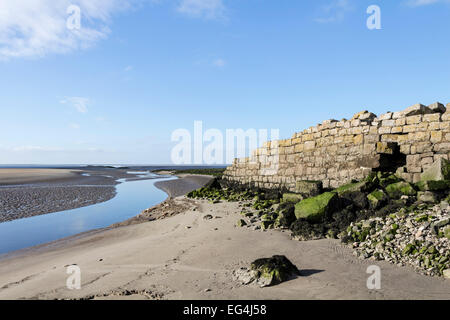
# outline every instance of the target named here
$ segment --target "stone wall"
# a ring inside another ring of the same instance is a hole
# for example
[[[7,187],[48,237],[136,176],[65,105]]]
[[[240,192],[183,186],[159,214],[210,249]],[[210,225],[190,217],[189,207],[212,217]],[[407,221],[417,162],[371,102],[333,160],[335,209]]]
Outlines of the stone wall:
[[[324,188],[337,187],[350,181],[363,179],[373,170],[395,171],[399,176],[408,181],[415,182],[420,179],[420,174],[439,158],[449,159],[450,151],[450,103],[445,107],[440,103],[435,103],[427,107],[420,104],[414,105],[400,112],[388,112],[379,116],[367,111],[358,112],[349,120],[327,120],[318,125],[294,134],[291,139],[266,142],[261,148],[254,150],[249,158],[235,159],[233,164],[225,170],[224,179],[228,182],[269,189],[282,188],[295,192],[297,181],[309,180],[322,181]]]

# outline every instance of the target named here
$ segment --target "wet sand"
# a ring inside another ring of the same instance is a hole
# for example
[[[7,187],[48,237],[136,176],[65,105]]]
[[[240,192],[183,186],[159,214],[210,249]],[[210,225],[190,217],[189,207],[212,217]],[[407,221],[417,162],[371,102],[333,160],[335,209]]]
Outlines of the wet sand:
[[[161,204],[143,212],[139,221],[125,225],[98,230],[5,256],[0,262],[0,299],[233,299],[450,299],[450,281],[421,275],[406,267],[399,267],[386,262],[361,260],[351,254],[351,249],[341,245],[338,240],[295,241],[290,239],[289,233],[276,230],[265,231],[236,227],[236,221],[241,217],[238,204],[225,202],[213,204],[203,200],[192,200],[182,196],[169,199]],[[247,266],[256,258],[268,257],[275,254],[285,255],[302,270],[300,277],[272,287],[262,288],[251,285],[245,286],[234,280],[232,274],[238,267]],[[66,266],[75,264],[81,268],[82,290],[69,290],[66,286]],[[374,264],[381,268],[381,290],[367,290],[367,267]],[[185,180],[179,180],[178,185],[183,184]]]
[[[198,175],[182,174],[177,176],[180,178],[176,180],[163,181],[157,182],[156,181],[155,186],[166,192],[170,198],[174,198],[179,196],[184,195],[191,191],[195,190],[205,185],[209,182],[213,180],[213,177],[204,175]]]
[[[116,194],[115,186],[119,183],[116,179],[127,178],[136,178],[136,175],[128,175],[126,170],[110,169],[93,167],[80,169],[0,169],[0,222],[11,221],[17,219],[77,208],[111,200]]]
[[[77,171],[73,170],[63,169],[0,169],[0,186],[9,185],[28,184],[33,183],[56,182],[62,182],[76,178],[78,177]]]

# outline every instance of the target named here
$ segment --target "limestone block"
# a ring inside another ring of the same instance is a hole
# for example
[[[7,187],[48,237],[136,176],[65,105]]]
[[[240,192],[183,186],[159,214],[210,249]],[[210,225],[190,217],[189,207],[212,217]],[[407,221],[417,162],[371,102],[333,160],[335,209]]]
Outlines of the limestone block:
[[[416,124],[420,123],[422,119],[422,115],[413,115],[415,116],[410,116],[406,117],[406,124],[410,125],[411,124]]]
[[[450,121],[450,114],[449,105],[447,105],[447,110],[443,115],[442,113],[441,120],[444,121]]]
[[[440,113],[433,113],[431,114],[427,114],[423,116],[423,121],[430,122],[436,122],[440,121],[441,115]]]
[[[401,126],[396,126],[391,129],[391,133],[402,133],[403,131],[403,127]]]
[[[433,112],[438,113],[442,113],[446,112],[446,109],[442,103],[436,102],[432,104],[427,107]]]
[[[442,143],[436,144],[433,146],[433,151],[440,153],[449,153],[450,151],[450,142],[446,142]]]
[[[395,126],[395,120],[383,120],[382,122],[382,126],[385,127],[391,127]]]
[[[421,104],[416,104],[407,108],[403,111],[402,112],[406,118],[407,117],[410,116],[428,114],[433,112],[427,107]]]
[[[442,158],[434,162],[428,169],[424,171],[420,177],[421,181],[431,180],[435,181],[446,180],[450,180],[450,162]]]
[[[437,143],[441,141],[443,137],[443,135],[442,131],[431,131],[430,133],[431,137],[430,135],[430,141],[433,143]]]
[[[378,119],[381,120],[388,120],[392,119],[393,112],[392,114],[392,112],[389,112],[385,113],[379,116]]]
[[[440,125],[440,130],[450,131],[450,121],[444,121],[446,122],[441,122]]]
[[[387,134],[391,133],[391,127],[383,127],[383,126],[379,128],[378,131],[379,134]]]
[[[406,123],[406,119],[404,118],[400,118],[395,120],[395,125],[398,126],[404,126]]]
[[[306,142],[305,142],[304,146],[304,150],[306,151],[310,151],[314,149],[315,147],[315,141],[308,141]]]
[[[409,125],[405,125],[403,128],[403,133],[406,133],[413,132],[417,131],[417,125],[413,124]]]

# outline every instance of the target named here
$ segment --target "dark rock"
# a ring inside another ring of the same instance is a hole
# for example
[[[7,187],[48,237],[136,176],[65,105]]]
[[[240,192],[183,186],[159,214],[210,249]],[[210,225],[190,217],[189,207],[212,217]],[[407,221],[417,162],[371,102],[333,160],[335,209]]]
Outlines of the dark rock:
[[[292,203],[288,203],[284,204],[284,203],[279,207],[278,212],[278,217],[276,218],[275,225],[277,227],[282,227],[287,228],[296,220],[294,204]]]
[[[298,268],[288,260],[285,256],[279,255],[275,255],[270,258],[264,258],[258,259],[251,263],[250,270],[254,272],[256,281],[260,286],[270,286],[275,285],[288,280],[296,276],[300,275]]]
[[[365,193],[358,191],[354,191],[356,192],[346,192],[341,195],[341,198],[349,202],[354,204],[357,209],[364,209],[368,207],[369,203],[369,202]]]
[[[315,196],[321,193],[323,188],[322,182],[320,181],[297,181],[295,191],[300,194],[304,195],[306,197],[310,197]]]

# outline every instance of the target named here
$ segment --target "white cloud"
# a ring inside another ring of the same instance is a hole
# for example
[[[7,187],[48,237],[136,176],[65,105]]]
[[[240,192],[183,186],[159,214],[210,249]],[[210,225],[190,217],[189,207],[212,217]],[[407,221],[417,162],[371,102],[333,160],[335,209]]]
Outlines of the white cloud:
[[[338,22],[342,21],[347,13],[353,9],[352,5],[351,5],[349,0],[334,0],[329,4],[321,7],[321,13],[322,17],[314,19],[316,22],[323,23],[327,23]]]
[[[226,61],[220,58],[218,59],[217,59],[213,61],[213,65],[220,68],[224,67],[226,65]]]
[[[188,15],[192,17],[200,17],[208,19],[219,19],[224,17],[226,10],[222,0],[181,0],[177,8],[178,11],[184,14]]]
[[[89,47],[108,35],[111,15],[115,12],[129,7],[132,0],[12,0],[0,0],[0,59],[7,59],[17,57],[41,57],[53,53],[65,53]],[[67,19],[74,14],[67,11],[70,5],[79,6],[81,15],[81,27],[70,30],[67,26]]]
[[[87,98],[81,97],[67,97],[60,101],[60,103],[65,104],[69,104],[79,112],[82,113],[87,113],[88,111],[88,105],[90,102],[91,101]]]
[[[126,72],[130,72],[129,71],[133,70],[134,67],[130,65],[124,68],[125,73]]]
[[[409,0],[407,3],[409,6],[414,7],[424,6],[439,3],[450,3],[450,1],[448,0]]]

